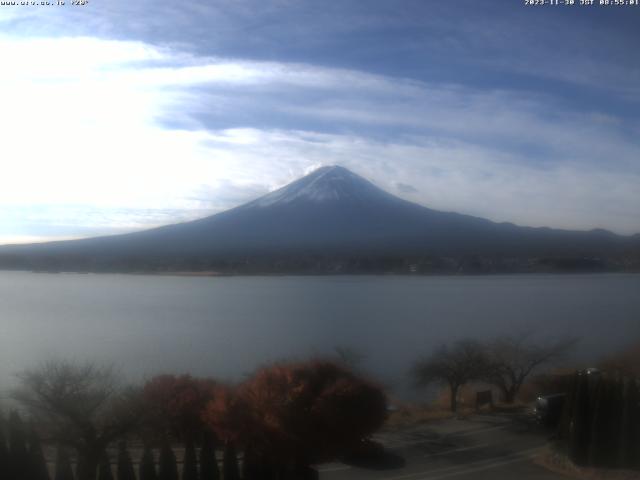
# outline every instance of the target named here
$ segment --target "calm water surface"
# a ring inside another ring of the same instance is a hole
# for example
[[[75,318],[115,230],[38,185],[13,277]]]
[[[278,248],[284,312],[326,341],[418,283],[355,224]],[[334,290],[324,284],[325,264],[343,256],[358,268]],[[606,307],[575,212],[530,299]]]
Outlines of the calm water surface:
[[[568,334],[582,337],[575,356],[588,361],[640,338],[640,275],[540,275],[457,277],[360,276],[313,277],[235,277],[211,278],[120,275],[43,274],[0,271],[0,389],[10,387],[13,373],[54,356],[116,363],[132,380],[159,372],[182,372],[238,379],[266,361],[289,357],[330,354],[338,345],[354,348],[367,356],[361,366],[400,392],[409,384],[407,373],[410,363],[439,344],[461,337],[487,338],[499,334],[533,330],[543,337]]]

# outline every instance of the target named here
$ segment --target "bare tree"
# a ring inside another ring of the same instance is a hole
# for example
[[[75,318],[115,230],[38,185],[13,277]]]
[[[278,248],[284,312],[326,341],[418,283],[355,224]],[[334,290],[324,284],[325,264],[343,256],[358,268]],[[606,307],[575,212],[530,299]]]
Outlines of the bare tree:
[[[525,380],[540,367],[547,365],[560,358],[575,344],[576,339],[565,338],[551,343],[542,344],[533,342],[530,332],[516,336],[507,336],[499,338],[487,344],[487,355],[491,364],[484,379],[499,388],[506,403],[513,403]]]
[[[443,345],[428,357],[417,362],[413,367],[412,373],[419,386],[424,386],[435,383],[448,385],[450,389],[451,399],[450,407],[452,412],[457,412],[457,398],[460,387],[471,381],[482,378],[486,373],[488,366],[488,361],[485,348],[478,342],[471,340],[460,340],[449,346]]]
[[[65,361],[52,361],[18,375],[22,385],[13,393],[14,399],[20,402],[47,434],[49,441],[74,448],[77,452],[79,461],[78,472],[78,480],[94,480],[99,462],[104,451],[109,444],[137,426],[142,416],[141,404],[136,393],[132,390],[122,387],[112,367],[104,367],[89,363],[80,365]]]

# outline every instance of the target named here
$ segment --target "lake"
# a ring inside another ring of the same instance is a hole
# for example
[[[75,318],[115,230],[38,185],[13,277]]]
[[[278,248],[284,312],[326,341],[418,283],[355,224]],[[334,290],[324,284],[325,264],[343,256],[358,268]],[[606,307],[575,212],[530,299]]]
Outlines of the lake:
[[[11,387],[14,373],[53,357],[114,363],[133,381],[161,372],[210,375],[226,379],[240,379],[261,364],[276,359],[332,354],[337,346],[352,348],[365,355],[361,367],[403,395],[408,393],[410,363],[442,343],[464,337],[485,338],[531,330],[544,339],[563,334],[581,337],[573,357],[588,362],[640,338],[640,275],[624,274],[566,275],[442,276],[187,277],[104,274],[43,274],[20,272],[0,272],[0,390]]]

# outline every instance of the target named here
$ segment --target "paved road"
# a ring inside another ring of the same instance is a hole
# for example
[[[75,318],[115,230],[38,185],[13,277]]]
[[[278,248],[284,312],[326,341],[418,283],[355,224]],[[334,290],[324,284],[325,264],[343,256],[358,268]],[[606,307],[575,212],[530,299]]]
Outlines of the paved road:
[[[510,416],[479,415],[463,420],[449,420],[395,432],[389,432],[379,435],[376,439],[385,445],[390,454],[386,464],[370,467],[340,464],[328,464],[320,467],[320,480],[439,480],[443,479],[540,480],[567,479],[562,476],[548,471],[534,464],[533,460],[547,443],[547,436],[528,425]]]

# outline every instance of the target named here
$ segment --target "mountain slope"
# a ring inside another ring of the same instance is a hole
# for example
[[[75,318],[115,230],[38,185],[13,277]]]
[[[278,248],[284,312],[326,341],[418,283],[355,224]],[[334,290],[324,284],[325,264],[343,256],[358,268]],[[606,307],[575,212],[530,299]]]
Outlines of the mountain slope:
[[[208,260],[238,258],[318,255],[339,256],[407,256],[426,255],[449,256],[474,255],[527,256],[577,256],[610,254],[623,251],[638,243],[630,237],[622,237],[603,230],[584,232],[522,227],[455,213],[440,212],[403,200],[384,191],[345,168],[334,166],[322,168],[282,188],[244,205],[203,219],[124,235],[43,244],[0,247],[0,257],[79,257],[98,259],[100,264],[110,261],[124,262],[124,258],[171,259],[197,258]]]

